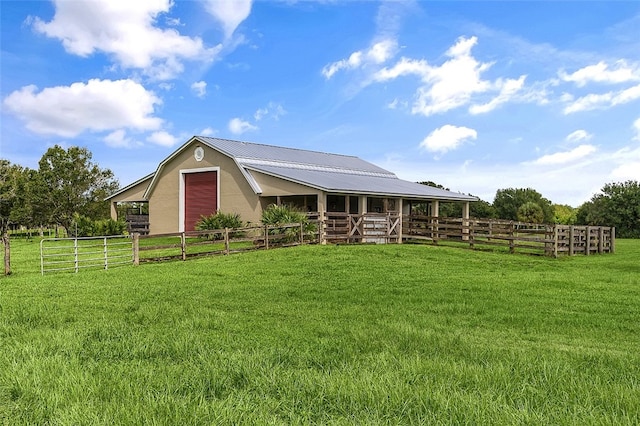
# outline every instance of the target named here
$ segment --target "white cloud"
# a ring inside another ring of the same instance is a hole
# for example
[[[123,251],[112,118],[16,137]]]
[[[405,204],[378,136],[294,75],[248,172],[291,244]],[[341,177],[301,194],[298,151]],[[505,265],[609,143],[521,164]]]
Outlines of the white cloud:
[[[397,49],[397,42],[393,39],[385,39],[373,44],[367,51],[357,51],[352,53],[349,58],[334,62],[325,66],[322,72],[326,79],[330,79],[336,73],[341,70],[347,70],[359,68],[368,64],[381,64],[385,62],[393,56]]]
[[[640,141],[640,118],[638,118],[638,119],[634,121],[633,125],[636,135],[634,138],[634,140],[636,140]]]
[[[495,86],[500,89],[500,93],[488,103],[477,105],[479,104],[473,105],[469,108],[469,112],[472,114],[486,113],[494,110],[500,105],[509,101],[523,88],[526,77],[525,74],[516,80],[512,79],[501,80],[501,79],[497,80]]]
[[[609,177],[609,180],[617,181],[621,181],[634,180],[640,181],[640,161],[636,161],[632,162],[628,162],[620,165],[613,170],[612,171]]]
[[[252,0],[205,0],[205,6],[207,11],[222,24],[225,33],[225,37],[228,38],[232,35],[240,24],[250,15],[252,6]]]
[[[568,135],[565,139],[568,142],[572,143],[591,140],[590,139],[594,136],[593,135],[584,130],[580,129],[582,130],[577,130]]]
[[[147,137],[147,141],[157,145],[168,147],[174,146],[178,141],[179,139],[165,131],[159,131],[153,133]]]
[[[36,86],[30,85],[13,92],[4,99],[4,105],[11,112],[25,121],[28,129],[40,134],[53,134],[65,137],[74,137],[85,131],[108,131],[125,128],[140,130],[155,130],[162,126],[162,119],[154,116],[154,108],[163,102],[152,92],[145,89],[142,85],[129,79],[116,81],[93,79],[86,83],[78,82],[71,85],[46,88],[38,93]]]
[[[574,162],[587,156],[596,151],[596,147],[592,145],[583,144],[570,151],[556,153],[543,156],[534,161],[533,164],[540,165],[559,165]]]
[[[234,118],[229,121],[228,127],[230,131],[234,134],[238,135],[244,133],[248,131],[254,131],[258,129],[258,127],[253,125],[250,123],[239,118]]]
[[[402,59],[391,68],[384,68],[375,73],[374,78],[375,81],[382,82],[395,79],[401,76],[410,75],[417,75],[422,77],[426,80],[428,78],[431,68],[425,60],[415,60],[403,57]]]
[[[451,125],[445,125],[430,133],[421,143],[420,146],[425,149],[432,152],[443,153],[458,148],[463,143],[468,140],[475,140],[477,137],[477,132],[473,129],[465,127],[459,127]]]
[[[207,83],[204,81],[198,81],[200,82],[195,82],[191,85],[191,89],[197,97],[202,98],[204,98],[206,94]]]
[[[469,103],[473,95],[488,92],[497,91],[498,95],[488,103],[471,106],[470,111],[475,114],[491,111],[501,104],[509,101],[523,87],[526,76],[521,76],[517,79],[498,79],[493,82],[481,78],[482,73],[488,70],[493,64],[480,62],[471,55],[471,51],[477,42],[477,37],[464,38],[460,37],[453,46],[448,49],[446,54],[450,59],[440,65],[430,65],[426,60],[417,60],[403,57],[394,66],[377,71],[373,76],[373,81],[382,82],[395,79],[401,76],[412,75],[418,76],[423,84],[417,89],[415,102],[412,107],[412,113],[428,116],[438,113],[442,113]]]
[[[279,118],[287,113],[285,109],[281,106],[283,105],[273,102],[269,102],[267,106],[263,108],[259,108],[254,114],[254,120],[259,121],[266,117],[271,118],[277,121]]]
[[[36,31],[60,40],[67,52],[83,57],[91,55],[97,51],[111,55],[120,66],[126,69],[140,69],[146,74],[159,80],[172,79],[184,69],[182,61],[187,60],[210,62],[223,47],[206,48],[200,38],[183,36],[175,28],[163,29],[154,26],[156,19],[160,14],[168,12],[174,3],[170,0],[133,1],[129,0],[94,0],[90,1],[54,0],[55,14],[51,22],[45,22],[38,18],[33,19],[33,25]]]
[[[612,91],[601,94],[589,94],[579,98],[568,105],[563,110],[564,114],[568,114],[576,112],[593,110],[596,109],[605,109],[622,104],[624,104],[635,100],[640,99],[640,84],[623,90],[617,91]]]
[[[210,136],[214,135],[218,133],[217,130],[214,129],[210,127],[208,127],[200,131],[200,135],[205,136]]]
[[[134,140],[127,136],[126,131],[122,129],[118,129],[108,135],[103,139],[106,144],[107,145],[114,148],[130,148],[134,146],[140,145],[140,143]]]
[[[584,67],[568,75],[563,69],[558,73],[560,78],[564,81],[569,82],[574,82],[578,87],[582,87],[591,82],[612,84],[636,81],[640,81],[640,66],[636,65],[630,65],[624,60],[617,60],[611,69],[607,63],[602,61],[597,64]]]

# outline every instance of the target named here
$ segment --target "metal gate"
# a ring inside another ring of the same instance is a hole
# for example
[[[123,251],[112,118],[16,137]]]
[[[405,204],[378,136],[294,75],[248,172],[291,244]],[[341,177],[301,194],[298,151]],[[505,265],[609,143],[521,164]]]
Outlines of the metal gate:
[[[40,245],[41,273],[50,272],[77,272],[81,269],[108,269],[115,266],[133,263],[133,256],[132,239],[128,236],[106,236],[102,237],[60,238],[42,239]]]

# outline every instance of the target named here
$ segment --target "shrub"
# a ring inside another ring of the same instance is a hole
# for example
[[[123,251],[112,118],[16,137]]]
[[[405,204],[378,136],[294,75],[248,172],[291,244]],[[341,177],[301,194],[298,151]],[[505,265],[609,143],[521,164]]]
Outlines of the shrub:
[[[196,230],[200,231],[211,230],[222,230],[226,228],[233,229],[242,228],[244,224],[240,217],[240,215],[236,213],[226,213],[218,212],[209,216],[201,216],[201,219],[196,224]],[[241,233],[231,233],[231,237],[236,238],[242,236]],[[214,239],[222,239],[222,234],[213,234]]]
[[[95,232],[95,224],[93,220],[86,216],[75,213],[71,227],[68,231],[69,237],[88,237],[96,235]]]
[[[80,214],[75,214],[71,228],[69,231],[69,237],[88,237],[101,236],[124,235],[126,230],[126,224],[122,221],[117,221],[112,219],[96,220],[95,221],[88,217]]]
[[[298,223],[303,224],[303,230],[306,235],[313,234],[316,230],[316,226],[312,223],[310,223],[305,213],[294,206],[290,205],[269,205],[262,213],[262,224],[271,226]],[[275,228],[270,231],[271,234],[284,235],[278,242],[289,242],[296,241],[299,237],[299,228]]]
[[[123,221],[119,221],[111,219],[104,220],[99,220],[94,222],[94,236],[100,236],[124,235],[127,227]]]
[[[517,219],[522,222],[531,223],[544,223],[544,211],[537,203],[533,202],[526,202],[518,208],[517,215]]]

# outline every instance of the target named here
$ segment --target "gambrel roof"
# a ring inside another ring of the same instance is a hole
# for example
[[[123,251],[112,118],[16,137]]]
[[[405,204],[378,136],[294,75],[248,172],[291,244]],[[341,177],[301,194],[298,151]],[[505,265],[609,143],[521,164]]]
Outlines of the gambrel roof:
[[[418,199],[434,199],[450,201],[478,201],[475,197],[399,179],[394,173],[354,156],[336,154],[215,138],[200,136],[194,136],[159,165],[145,193],[145,198],[148,198],[163,167],[183,150],[195,143],[200,143],[233,159],[256,194],[262,194],[261,189],[255,174],[260,173],[303,185],[330,193],[372,195]]]

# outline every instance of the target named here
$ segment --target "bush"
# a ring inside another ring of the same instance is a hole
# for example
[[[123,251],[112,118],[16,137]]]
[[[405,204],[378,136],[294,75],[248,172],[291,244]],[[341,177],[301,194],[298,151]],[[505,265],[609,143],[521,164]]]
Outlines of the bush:
[[[72,225],[68,231],[69,237],[90,237],[95,235],[95,225],[93,220],[86,216],[75,213],[73,220]]]
[[[97,220],[93,220],[86,216],[78,214],[75,214],[71,229],[69,229],[69,237],[88,237],[101,236],[124,235],[126,230],[126,225],[124,222],[111,219]]]
[[[120,235],[124,235],[127,228],[126,224],[122,221],[118,221],[111,219],[107,219],[105,220],[99,220],[94,222],[94,228],[95,236],[105,236]]]
[[[303,230],[306,235],[313,234],[316,230],[316,226],[312,223],[310,223],[305,213],[294,206],[290,205],[269,205],[262,213],[262,224],[270,226],[297,223],[303,224]],[[299,228],[275,228],[270,231],[271,234],[278,235],[285,235],[279,242],[291,242],[296,241],[299,237]]]
[[[212,230],[224,230],[225,228],[232,229],[242,228],[244,224],[240,217],[240,215],[236,213],[227,213],[218,212],[209,216],[201,216],[201,219],[196,224],[195,229],[199,231]],[[232,233],[230,237],[236,238],[242,236],[241,233]],[[221,234],[213,234],[214,239],[222,239],[223,235]]]
[[[544,222],[544,212],[542,208],[537,203],[533,202],[526,202],[519,207],[517,211],[517,218],[519,222],[534,223],[539,224]]]

